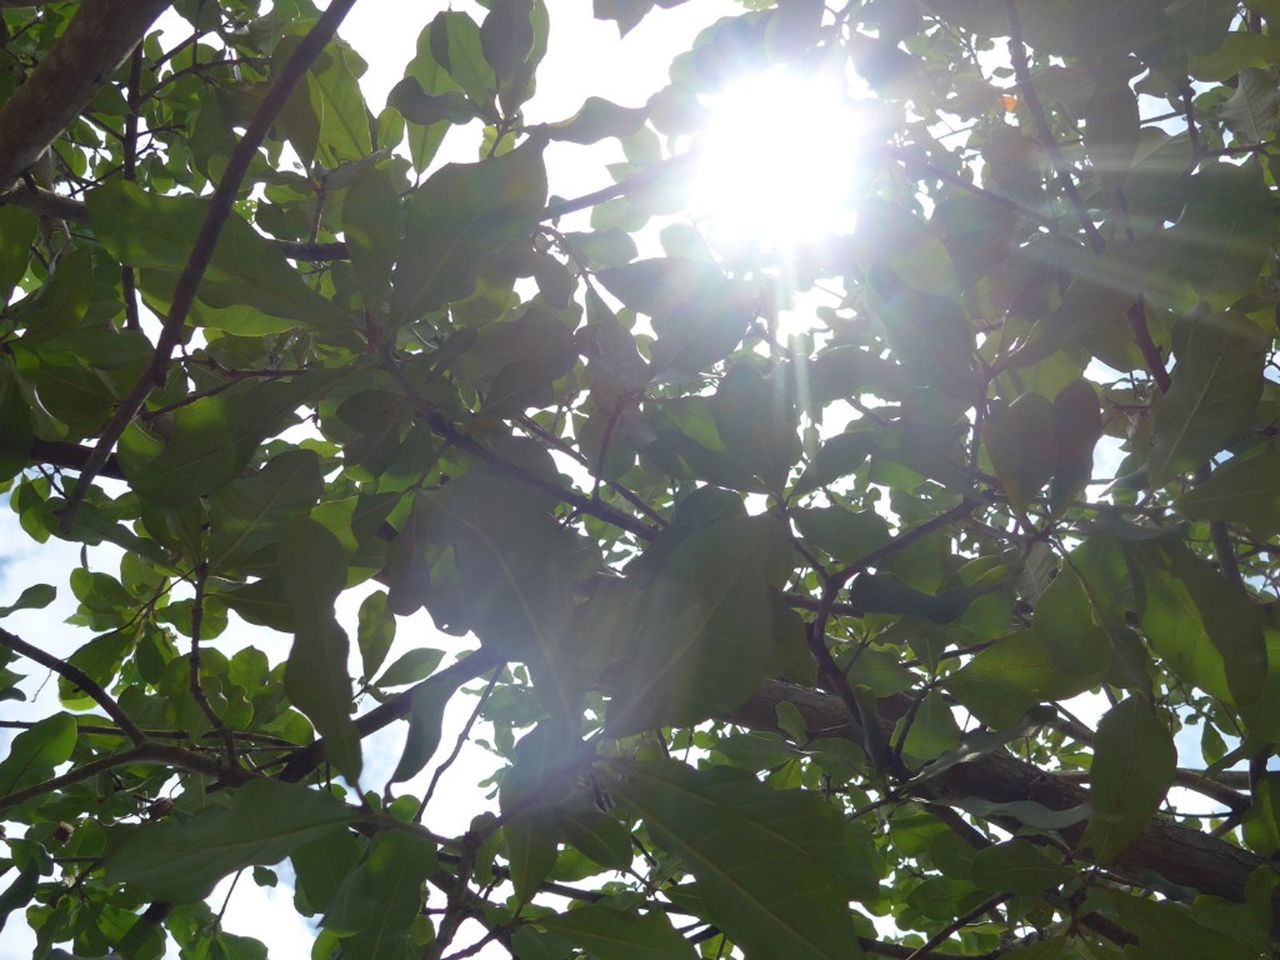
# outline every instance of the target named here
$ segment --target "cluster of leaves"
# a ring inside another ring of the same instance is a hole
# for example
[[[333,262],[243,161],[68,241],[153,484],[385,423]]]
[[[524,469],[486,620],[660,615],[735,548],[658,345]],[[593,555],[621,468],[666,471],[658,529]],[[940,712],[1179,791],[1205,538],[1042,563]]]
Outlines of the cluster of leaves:
[[[170,938],[187,958],[263,958],[260,942],[226,931],[205,898],[222,877],[291,862],[297,911],[319,922],[318,959],[469,956],[464,921],[519,960],[728,957],[1005,956],[1022,960],[1270,956],[1275,940],[1280,774],[1266,772],[1280,737],[1280,466],[1276,257],[1280,5],[1261,0],[853,0],[835,12],[812,0],[756,4],[705,29],[640,109],[585,96],[581,112],[556,124],[524,122],[551,24],[545,0],[499,0],[434,16],[382,111],[364,102],[361,56],[331,33],[348,1],[321,15],[308,0],[178,0],[191,35],[166,48],[152,31],[0,202],[0,486],[29,538],[85,547],[68,580],[87,641],[66,660],[0,628],[0,699],[22,699],[52,669],[63,710],[22,726],[0,768],[4,845],[0,922],[25,914],[42,957],[60,943],[85,956],[161,957]],[[796,250],[711,249],[681,212],[707,96],[765,68],[850,75],[869,88],[865,148],[852,235],[812,237]],[[444,707],[466,682],[486,678],[480,706],[500,765],[495,802],[460,837],[439,834],[412,780],[437,761]],[[36,62],[64,64],[79,4],[1,5],[0,101],[41,80]],[[548,196],[545,146],[620,141],[614,186],[572,201]],[[479,649],[442,668],[441,651],[417,647],[386,667],[398,618],[419,612]],[[362,779],[364,739],[406,718],[403,752],[385,786]],[[289,636],[288,657],[207,647],[236,617],[267,649]],[[674,0],[595,0],[623,33]],[[365,592],[353,645],[334,604],[357,586]],[[434,163],[445,138],[478,146],[474,163]],[[0,614],[51,604],[55,588],[35,584]],[[1088,725],[1062,703],[1092,690],[1104,714]],[[634,233],[657,232],[664,255],[639,260]],[[1167,806],[1174,784],[1200,793],[1190,814]],[[93,565],[102,544],[124,551],[117,571]]]

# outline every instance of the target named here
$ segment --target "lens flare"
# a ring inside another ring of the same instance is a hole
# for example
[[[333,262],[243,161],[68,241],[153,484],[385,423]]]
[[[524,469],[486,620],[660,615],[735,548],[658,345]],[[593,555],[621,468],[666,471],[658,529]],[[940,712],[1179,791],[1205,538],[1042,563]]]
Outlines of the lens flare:
[[[800,243],[852,228],[852,214],[846,201],[857,173],[858,127],[856,115],[845,96],[842,78],[826,73],[807,79],[780,70],[744,78],[708,102],[710,119],[700,138],[700,153],[692,194],[698,217],[716,241],[723,244],[753,244],[784,251]]]

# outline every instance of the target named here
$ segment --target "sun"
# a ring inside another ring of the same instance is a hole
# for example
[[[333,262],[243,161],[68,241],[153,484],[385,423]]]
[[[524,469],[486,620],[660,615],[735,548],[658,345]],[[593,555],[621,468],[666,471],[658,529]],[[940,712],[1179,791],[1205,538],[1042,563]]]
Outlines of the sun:
[[[852,229],[854,217],[846,201],[854,185],[858,167],[859,125],[840,76],[825,71],[806,78],[780,69],[742,78],[708,101],[709,119],[699,139],[692,194],[694,213],[719,245],[749,244],[783,252],[813,238]]]

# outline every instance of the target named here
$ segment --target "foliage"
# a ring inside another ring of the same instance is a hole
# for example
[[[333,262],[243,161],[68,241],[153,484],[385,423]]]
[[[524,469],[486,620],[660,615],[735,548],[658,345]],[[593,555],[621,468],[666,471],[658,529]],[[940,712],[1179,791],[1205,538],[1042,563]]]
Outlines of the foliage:
[[[361,57],[333,33],[351,2],[179,0],[189,38],[152,30],[113,73],[76,58],[89,3],[1,3],[0,152],[50,148],[0,199],[0,481],[26,536],[85,548],[66,584],[10,583],[0,617],[41,610],[69,588],[85,643],[63,660],[34,635],[0,629],[0,701],[24,700],[51,669],[62,710],[21,722],[0,770],[5,836],[0,921],[29,923],[41,958],[61,944],[84,956],[239,958],[264,957],[261,943],[224,929],[208,891],[233,873],[270,885],[287,858],[298,912],[319,924],[316,960],[467,956],[477,936],[522,960],[735,957],[1249,958],[1274,955],[1280,780],[1266,769],[1280,741],[1280,391],[1275,349],[1280,6],[1266,0],[893,0],[754,2],[705,29],[641,108],[583,92],[582,110],[556,123],[524,121],[556,12],[545,0],[492,0],[435,15],[384,108],[364,101]],[[687,188],[711,96],[765,70],[847,77],[864,129],[851,208],[857,229],[788,245],[699,234]],[[446,705],[484,688],[457,747],[493,757],[492,803],[458,836],[433,826],[431,792],[456,754],[441,729]],[[604,140],[625,152],[611,187],[570,200],[548,195],[546,157]],[[422,610],[469,653],[454,659],[396,634],[398,621]],[[594,0],[623,34],[680,0]],[[48,138],[21,105],[24,88],[66,119]],[[361,745],[390,726],[404,753],[383,764]],[[437,162],[444,141],[479,150],[473,163]],[[209,645],[234,622],[243,646]]]

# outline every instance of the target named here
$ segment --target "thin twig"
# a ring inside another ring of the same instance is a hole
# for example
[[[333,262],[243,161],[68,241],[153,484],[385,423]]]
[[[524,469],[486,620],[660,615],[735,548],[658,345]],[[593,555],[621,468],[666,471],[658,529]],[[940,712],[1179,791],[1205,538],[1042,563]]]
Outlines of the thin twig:
[[[456,760],[469,738],[471,732],[489,698],[490,698],[505,667],[505,663],[495,669],[458,737],[450,754],[435,770],[415,815],[415,821],[420,822],[427,807],[442,776]]]
[[[145,742],[127,750],[106,756],[74,768],[64,774],[0,797],[0,811],[77,783],[83,782],[109,770],[135,763],[150,763],[163,764],[214,777],[223,773],[219,765],[197,753],[176,746]]]
[[[139,91],[143,61],[142,45],[138,43],[131,56],[130,73],[127,91],[128,114],[125,121],[123,144],[123,163],[122,176],[125,181],[136,180],[137,150],[140,105]],[[127,330],[140,330],[140,321],[134,269],[128,265],[121,265],[121,277]]]
[[[191,615],[191,634],[192,640],[191,653],[188,661],[190,690],[194,699],[215,731],[222,737],[226,751],[228,768],[235,769],[238,765],[234,734],[213,708],[204,690],[201,680],[201,634],[203,621],[205,586],[208,574],[208,562],[203,560],[196,564],[194,586],[195,591]]]
[[[175,287],[170,308],[149,365],[102,431],[94,452],[81,474],[63,512],[62,525],[68,528],[79,504],[120,437],[156,387],[164,383],[170,358],[180,339],[202,278],[211,261],[222,229],[231,213],[239,187],[276,117],[312,63],[321,54],[356,0],[333,0],[287,61],[232,154],[221,180],[211,196],[207,213],[185,267]]]
[[[905,960],[921,960],[933,953],[934,949],[943,943],[959,930],[1010,898],[1013,894],[1005,893],[992,898],[970,911],[955,920],[937,934],[932,937],[922,946],[907,956]]]
[[[95,681],[77,667],[34,646],[0,627],[0,643],[57,673],[97,702],[135,744],[141,745],[147,741],[145,734],[123,710],[115,699]]]

